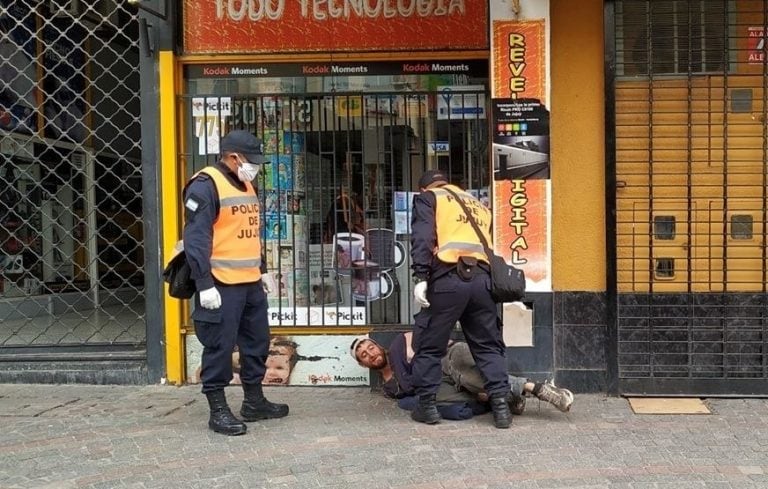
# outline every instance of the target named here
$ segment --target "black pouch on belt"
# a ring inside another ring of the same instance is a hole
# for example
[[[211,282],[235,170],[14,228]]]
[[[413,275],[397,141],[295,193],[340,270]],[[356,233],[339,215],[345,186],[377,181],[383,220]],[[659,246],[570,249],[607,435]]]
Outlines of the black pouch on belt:
[[[477,266],[478,260],[473,257],[467,257],[463,256],[458,259],[457,266],[457,273],[460,278],[465,281],[470,281],[475,274],[475,270]]]

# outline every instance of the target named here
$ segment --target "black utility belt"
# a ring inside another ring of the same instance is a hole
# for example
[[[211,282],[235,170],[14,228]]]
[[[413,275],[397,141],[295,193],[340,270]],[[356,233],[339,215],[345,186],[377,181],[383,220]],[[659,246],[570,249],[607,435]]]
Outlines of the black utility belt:
[[[489,267],[487,263],[480,261],[474,257],[463,256],[459,258],[456,264],[456,274],[463,280],[470,281],[475,275],[489,273]]]

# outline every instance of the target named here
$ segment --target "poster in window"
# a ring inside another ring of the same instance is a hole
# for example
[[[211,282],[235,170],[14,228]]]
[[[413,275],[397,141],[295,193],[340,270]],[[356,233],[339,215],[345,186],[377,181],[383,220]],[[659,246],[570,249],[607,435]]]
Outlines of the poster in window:
[[[287,205],[286,200],[287,196],[287,192],[279,192],[275,190],[265,190],[264,211],[268,214],[277,213],[281,213],[285,211]]]
[[[83,142],[88,132],[86,121],[87,107],[87,79],[85,75],[87,64],[87,32],[84,27],[72,23],[65,18],[54,18],[46,21],[42,31],[43,59],[44,71],[43,90],[46,95],[44,106],[44,136],[74,142]]]
[[[286,215],[282,214],[272,214],[266,216],[266,240],[286,240],[288,235],[287,233],[288,229],[286,219]]]
[[[302,154],[304,147],[304,134],[296,132],[285,131],[283,135],[283,141],[282,152],[285,154]]]
[[[292,180],[293,169],[290,157],[281,156],[278,159],[277,165],[273,172],[273,187],[281,190],[292,190],[293,178]]]
[[[36,16],[33,9],[24,1],[14,0],[0,0],[0,129],[28,133],[34,132],[37,126],[37,68],[36,35]]]
[[[219,146],[222,128],[224,127],[223,121],[232,115],[232,103],[230,97],[196,97],[192,99],[192,114],[194,125],[195,136],[198,140],[198,155],[219,154]]]

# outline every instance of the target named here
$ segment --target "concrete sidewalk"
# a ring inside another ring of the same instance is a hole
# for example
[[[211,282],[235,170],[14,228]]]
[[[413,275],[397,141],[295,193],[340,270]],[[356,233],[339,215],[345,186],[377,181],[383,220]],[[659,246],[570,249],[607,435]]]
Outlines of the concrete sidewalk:
[[[444,422],[435,426],[416,424],[392,402],[364,388],[266,388],[269,399],[289,403],[292,411],[287,418],[250,424],[246,436],[228,437],[207,430],[207,405],[198,387],[168,387],[0,385],[0,488],[414,488],[676,488],[768,488],[768,400],[707,400],[712,415],[641,416],[633,414],[626,400],[595,395],[577,395],[572,412],[566,415],[531,398],[524,416],[515,417],[511,430],[494,430],[489,414],[461,422]],[[227,391],[231,404],[239,410],[242,392],[234,386]]]

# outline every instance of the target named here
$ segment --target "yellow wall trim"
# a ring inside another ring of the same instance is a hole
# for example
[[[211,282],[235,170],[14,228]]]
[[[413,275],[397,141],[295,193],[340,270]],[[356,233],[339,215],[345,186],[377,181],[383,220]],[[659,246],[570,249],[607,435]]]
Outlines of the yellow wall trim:
[[[162,260],[163,267],[173,254],[175,244],[181,235],[179,213],[179,192],[180,188],[177,153],[176,94],[177,79],[176,81],[177,70],[173,52],[162,50],[159,54],[159,114],[160,136],[160,177],[162,220]],[[173,384],[180,384],[184,382],[184,345],[181,333],[183,301],[169,297],[167,284],[164,288],[164,320],[166,363],[166,382]]]
[[[551,31],[552,112],[551,121],[552,197],[552,285],[554,291],[606,291],[605,202],[605,176],[603,34],[603,0],[590,0],[575,2],[568,0],[552,0],[550,9],[552,22]]]

